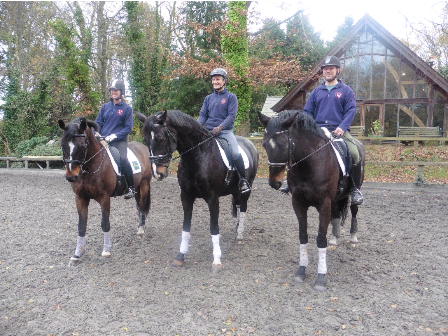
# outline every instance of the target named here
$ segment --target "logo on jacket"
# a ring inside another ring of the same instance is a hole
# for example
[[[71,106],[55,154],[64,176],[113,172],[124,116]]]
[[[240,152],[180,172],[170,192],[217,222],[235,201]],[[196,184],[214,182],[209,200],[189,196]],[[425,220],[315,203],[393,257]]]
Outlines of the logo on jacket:
[[[222,105],[226,104],[227,101],[224,97],[223,99],[222,97],[221,102]]]
[[[342,98],[342,92],[336,92],[335,95],[337,98]]]
[[[123,114],[123,110],[119,109],[117,112],[118,115],[122,115]]]

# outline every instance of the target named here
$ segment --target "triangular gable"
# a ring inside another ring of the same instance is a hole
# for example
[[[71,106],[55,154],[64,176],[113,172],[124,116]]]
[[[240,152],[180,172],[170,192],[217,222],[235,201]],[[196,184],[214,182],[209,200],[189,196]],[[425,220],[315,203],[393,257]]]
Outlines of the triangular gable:
[[[321,77],[320,71],[320,67],[325,57],[334,55],[340,57],[344,52],[344,47],[367,25],[376,35],[375,37],[386,47],[399,57],[413,69],[430,84],[434,85],[435,88],[446,96],[448,95],[448,81],[410,49],[390,33],[368,14],[365,14],[352,28],[322,59],[310,72],[308,76],[300,82],[292,89],[276,104],[271,109],[277,112],[290,108],[296,99],[307,90],[309,86],[314,84],[317,79]]]

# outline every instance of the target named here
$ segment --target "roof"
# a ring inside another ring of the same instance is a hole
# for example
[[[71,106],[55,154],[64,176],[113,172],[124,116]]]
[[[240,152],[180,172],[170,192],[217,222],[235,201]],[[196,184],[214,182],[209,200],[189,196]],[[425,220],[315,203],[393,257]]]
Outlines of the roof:
[[[272,109],[272,107],[280,101],[283,97],[284,96],[268,96],[266,99],[265,103],[263,106],[261,113],[262,113],[267,116],[271,117],[276,114],[275,113]]]
[[[344,52],[344,46],[358,33],[367,25],[375,33],[378,40],[398,56],[412,68],[418,71],[420,76],[424,78],[429,83],[441,91],[448,93],[448,81],[434,69],[417,55],[408,47],[396,38],[368,14],[365,14],[340,41],[339,43],[334,46],[310,72],[308,76],[293,88],[276,104],[272,108],[275,112],[279,112],[283,110],[290,104],[299,97],[299,94],[304,91],[319,78],[320,66],[325,57],[333,55],[340,57]]]

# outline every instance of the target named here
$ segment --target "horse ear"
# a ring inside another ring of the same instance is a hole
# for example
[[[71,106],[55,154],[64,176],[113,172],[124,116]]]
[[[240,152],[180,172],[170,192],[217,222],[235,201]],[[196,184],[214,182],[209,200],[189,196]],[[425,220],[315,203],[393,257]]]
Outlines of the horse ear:
[[[162,125],[164,125],[166,121],[167,115],[167,110],[166,110],[160,114],[157,119],[157,124]]]
[[[266,127],[271,118],[272,117],[269,117],[265,115],[260,112],[257,112],[258,116],[259,119],[262,125]]]
[[[62,120],[58,120],[58,124],[61,129],[64,130],[65,130],[66,127],[64,121]]]
[[[294,114],[290,116],[281,122],[281,127],[284,128],[289,128],[294,122],[296,118],[297,114],[298,113],[294,113]]]
[[[139,120],[143,123],[145,123],[146,117],[145,115],[140,112],[136,111],[135,114],[138,120]]]
[[[79,126],[79,130],[82,132],[86,132],[85,131],[87,127],[87,123],[85,119],[82,119]]]

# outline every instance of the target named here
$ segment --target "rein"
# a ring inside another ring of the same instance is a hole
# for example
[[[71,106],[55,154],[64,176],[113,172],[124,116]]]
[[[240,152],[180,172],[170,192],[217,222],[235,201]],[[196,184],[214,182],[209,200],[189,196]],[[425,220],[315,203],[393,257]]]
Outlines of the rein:
[[[293,163],[292,144],[292,140],[290,135],[290,131],[289,129],[287,130],[274,133],[277,134],[288,133],[288,151],[289,157],[288,162],[284,163],[272,163],[268,161],[268,166],[277,167],[279,167],[288,166],[288,170],[292,168],[294,166],[305,160],[314,154],[318,152],[324,148],[325,147],[331,144],[330,140],[324,145],[320,147],[316,150],[312,152],[298,161]]]

